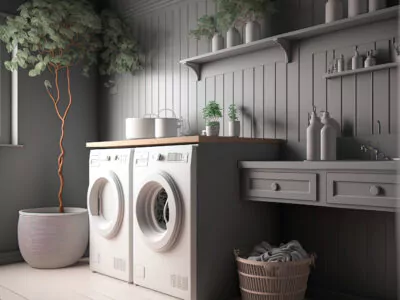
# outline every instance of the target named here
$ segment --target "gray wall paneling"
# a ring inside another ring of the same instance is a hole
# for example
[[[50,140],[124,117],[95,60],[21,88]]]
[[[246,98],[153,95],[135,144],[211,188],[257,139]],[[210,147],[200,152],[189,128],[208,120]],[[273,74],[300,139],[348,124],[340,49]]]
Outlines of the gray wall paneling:
[[[102,141],[124,138],[124,116],[118,110],[119,103],[124,103],[124,108],[133,116],[141,116],[145,113],[156,113],[162,108],[174,109],[191,127],[185,133],[199,133],[204,127],[201,111],[208,100],[215,100],[224,106],[224,116],[221,127],[221,134],[227,135],[227,108],[232,103],[245,108],[239,118],[242,124],[241,135],[248,137],[282,138],[288,140],[287,159],[305,159],[305,134],[308,121],[307,114],[315,103],[318,111],[328,109],[340,125],[343,138],[340,142],[343,158],[358,157],[358,144],[370,141],[392,156],[400,156],[397,146],[398,124],[397,70],[393,69],[329,80],[322,79],[333,57],[345,56],[348,66],[355,46],[359,46],[361,52],[371,49],[377,49],[380,63],[392,60],[393,50],[389,41],[398,35],[396,21],[392,20],[305,40],[293,45],[293,61],[287,65],[283,63],[283,53],[278,49],[271,49],[217,62],[204,66],[202,80],[197,82],[194,73],[186,67],[178,64],[179,60],[208,52],[211,46],[204,38],[198,41],[188,36],[188,32],[195,28],[197,18],[206,13],[215,12],[215,6],[211,0],[177,0],[149,1],[116,0],[111,2],[134,26],[134,34],[139,38],[146,60],[146,69],[134,76],[127,76],[122,80],[118,80],[118,94],[104,99],[101,107],[103,128],[101,135]],[[297,238],[310,250],[317,251],[319,258],[310,284],[315,287],[367,297],[386,299],[396,299],[396,290],[394,224],[394,214],[389,213],[352,211],[282,205],[284,239]],[[324,1],[310,0],[281,0],[281,14],[274,15],[275,25],[272,31],[279,33],[322,23],[324,16]],[[378,134],[376,124],[377,119],[382,123],[382,135]],[[366,245],[372,245],[367,252]]]

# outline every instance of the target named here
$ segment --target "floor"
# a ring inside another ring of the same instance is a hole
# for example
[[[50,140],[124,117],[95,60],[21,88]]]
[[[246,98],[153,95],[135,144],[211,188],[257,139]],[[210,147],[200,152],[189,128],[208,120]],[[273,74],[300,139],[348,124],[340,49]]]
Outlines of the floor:
[[[31,268],[25,263],[20,263],[3,266],[0,267],[0,300],[134,300],[177,300],[174,298],[164,295],[95,273],[92,273],[89,269],[87,261],[82,261],[75,266],[67,268],[54,270],[40,270]]]

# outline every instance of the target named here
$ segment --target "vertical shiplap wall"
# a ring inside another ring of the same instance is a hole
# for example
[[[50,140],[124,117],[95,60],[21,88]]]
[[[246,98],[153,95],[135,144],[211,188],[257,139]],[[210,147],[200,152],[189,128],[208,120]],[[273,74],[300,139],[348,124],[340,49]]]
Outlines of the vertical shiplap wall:
[[[376,49],[380,63],[387,62],[393,59],[393,50],[390,40],[397,35],[397,24],[395,19],[367,26],[355,28],[303,41],[294,45],[292,63],[285,65],[283,53],[277,48],[218,62],[204,66],[203,79],[197,82],[192,71],[179,64],[179,60],[211,51],[210,43],[204,39],[197,41],[187,35],[195,27],[197,18],[206,13],[213,14],[216,9],[214,1],[194,0],[135,1],[119,0],[112,3],[132,25],[143,50],[145,69],[134,76],[130,75],[121,76],[118,80],[117,92],[104,98],[102,116],[103,121],[102,140],[122,139],[124,135],[124,118],[129,117],[140,117],[146,114],[156,114],[162,109],[172,110],[186,121],[186,133],[198,133],[205,127],[201,112],[207,102],[214,99],[226,109],[232,102],[243,108],[241,135],[247,137],[260,137],[288,139],[292,158],[304,158],[305,142],[305,130],[307,126],[307,115],[314,103],[319,111],[328,109],[340,124],[343,136],[356,136],[367,141],[377,134],[377,120],[382,123],[382,134],[389,138],[397,138],[397,71],[392,69],[328,80],[322,79],[333,57],[345,56],[348,65],[356,45],[364,55],[368,49]],[[275,33],[313,25],[324,22],[324,1],[302,0],[282,0],[279,15],[275,16],[272,28]],[[221,128],[221,135],[227,134],[227,117],[225,112]],[[389,147],[386,151],[393,155],[396,150]]]

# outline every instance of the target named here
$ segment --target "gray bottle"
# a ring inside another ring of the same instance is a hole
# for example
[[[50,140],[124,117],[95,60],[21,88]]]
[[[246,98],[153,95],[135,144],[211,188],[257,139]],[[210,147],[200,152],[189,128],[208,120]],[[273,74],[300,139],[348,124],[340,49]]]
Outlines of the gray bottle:
[[[320,132],[321,138],[321,160],[328,161],[332,161],[336,160],[336,147],[337,131],[334,125],[334,121],[330,116],[328,112],[323,112],[323,116],[322,117],[324,125]]]
[[[321,156],[321,140],[320,142],[321,136],[321,131],[322,127],[323,127],[319,117],[317,115],[315,106],[313,106],[313,111],[311,115],[310,123],[307,129],[307,160],[312,161],[316,161],[320,160]]]

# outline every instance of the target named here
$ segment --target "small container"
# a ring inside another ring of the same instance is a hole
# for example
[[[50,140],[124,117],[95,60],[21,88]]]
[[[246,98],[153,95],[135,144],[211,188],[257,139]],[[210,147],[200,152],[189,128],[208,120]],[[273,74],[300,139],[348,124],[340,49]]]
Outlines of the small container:
[[[310,123],[307,129],[307,160],[313,161],[317,161],[320,160],[320,152],[321,148],[320,143],[322,124],[316,112],[316,108],[314,105],[312,114],[311,115]]]
[[[349,18],[354,17],[361,14],[366,13],[368,9],[367,6],[367,0],[348,0],[348,16]]]
[[[369,12],[370,12],[376,11],[382,9],[386,7],[386,0],[369,0]]]
[[[215,33],[212,39],[212,52],[215,52],[224,48],[224,40],[221,34],[217,33]]]
[[[358,49],[356,46],[354,56],[352,58],[352,70],[355,70],[363,67],[363,60],[362,56],[359,55]]]
[[[342,19],[343,17],[343,7],[342,0],[329,0],[326,2],[325,9],[325,22],[328,23],[338,20]]]
[[[344,56],[342,53],[340,57],[337,61],[337,71],[340,72],[346,71],[345,70],[345,61]]]
[[[328,112],[323,112],[322,119],[322,121],[324,125],[320,132],[321,136],[321,160],[329,161],[333,161],[336,160],[336,146],[337,132],[334,126],[333,121]]]

